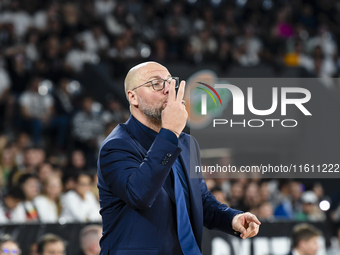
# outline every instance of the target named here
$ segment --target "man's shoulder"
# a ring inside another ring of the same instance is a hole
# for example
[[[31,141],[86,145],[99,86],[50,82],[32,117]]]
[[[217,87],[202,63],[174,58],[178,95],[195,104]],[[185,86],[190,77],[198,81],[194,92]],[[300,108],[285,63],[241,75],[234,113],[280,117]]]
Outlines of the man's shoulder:
[[[131,137],[128,132],[126,126],[125,122],[124,124],[118,124],[111,132],[106,138],[103,142],[101,148],[103,148],[107,143],[112,142],[118,140],[124,140],[126,141],[131,139]]]

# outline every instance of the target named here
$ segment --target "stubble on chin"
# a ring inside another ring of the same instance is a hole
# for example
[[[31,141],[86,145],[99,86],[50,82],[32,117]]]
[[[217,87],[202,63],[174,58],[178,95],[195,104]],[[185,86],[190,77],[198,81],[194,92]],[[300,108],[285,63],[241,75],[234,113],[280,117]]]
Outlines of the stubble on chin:
[[[151,122],[157,125],[161,126],[162,122],[161,117],[162,112],[164,109],[164,104],[166,100],[163,101],[159,107],[149,105],[142,99],[140,99],[140,108],[142,112],[146,115],[150,122]]]

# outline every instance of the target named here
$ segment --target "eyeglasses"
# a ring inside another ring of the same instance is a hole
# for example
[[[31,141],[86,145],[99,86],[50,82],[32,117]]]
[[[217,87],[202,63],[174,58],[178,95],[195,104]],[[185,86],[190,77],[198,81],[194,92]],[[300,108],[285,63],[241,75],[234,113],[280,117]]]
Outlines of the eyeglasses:
[[[132,91],[136,89],[149,83],[151,83],[152,86],[155,91],[159,91],[164,89],[166,81],[167,83],[168,81],[169,85],[173,78],[176,82],[175,88],[178,88],[179,86],[179,77],[171,77],[167,79],[162,79],[160,78],[149,81],[132,89]]]
[[[21,254],[21,251],[19,250],[10,250],[5,248],[1,250],[3,251],[2,252],[6,254]]]

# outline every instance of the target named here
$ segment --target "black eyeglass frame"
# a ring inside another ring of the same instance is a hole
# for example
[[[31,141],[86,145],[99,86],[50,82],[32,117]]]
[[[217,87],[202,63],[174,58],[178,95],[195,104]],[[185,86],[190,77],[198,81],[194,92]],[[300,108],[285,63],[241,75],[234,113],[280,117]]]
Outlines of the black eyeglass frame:
[[[171,80],[174,79],[176,80],[176,83],[175,88],[177,89],[179,86],[179,77],[169,77],[168,79],[164,79],[160,78],[154,79],[138,86],[132,89],[132,91],[136,89],[149,83],[151,83],[152,87],[155,91],[160,91],[164,89],[165,87],[165,82],[168,82],[170,85]],[[163,87],[160,89],[156,89],[154,88],[154,84],[152,82],[157,80],[163,80]]]

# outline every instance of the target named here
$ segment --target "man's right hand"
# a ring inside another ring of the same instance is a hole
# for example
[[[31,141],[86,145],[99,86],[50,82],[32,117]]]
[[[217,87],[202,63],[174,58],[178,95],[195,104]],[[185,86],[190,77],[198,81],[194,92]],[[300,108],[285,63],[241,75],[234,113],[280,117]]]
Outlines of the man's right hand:
[[[181,81],[178,92],[176,97],[175,84],[176,80],[172,80],[170,86],[169,90],[167,106],[165,108],[162,112],[162,127],[171,131],[175,133],[178,138],[185,126],[188,117],[188,113],[186,110],[186,106],[182,103],[184,94],[185,86],[185,81]]]

